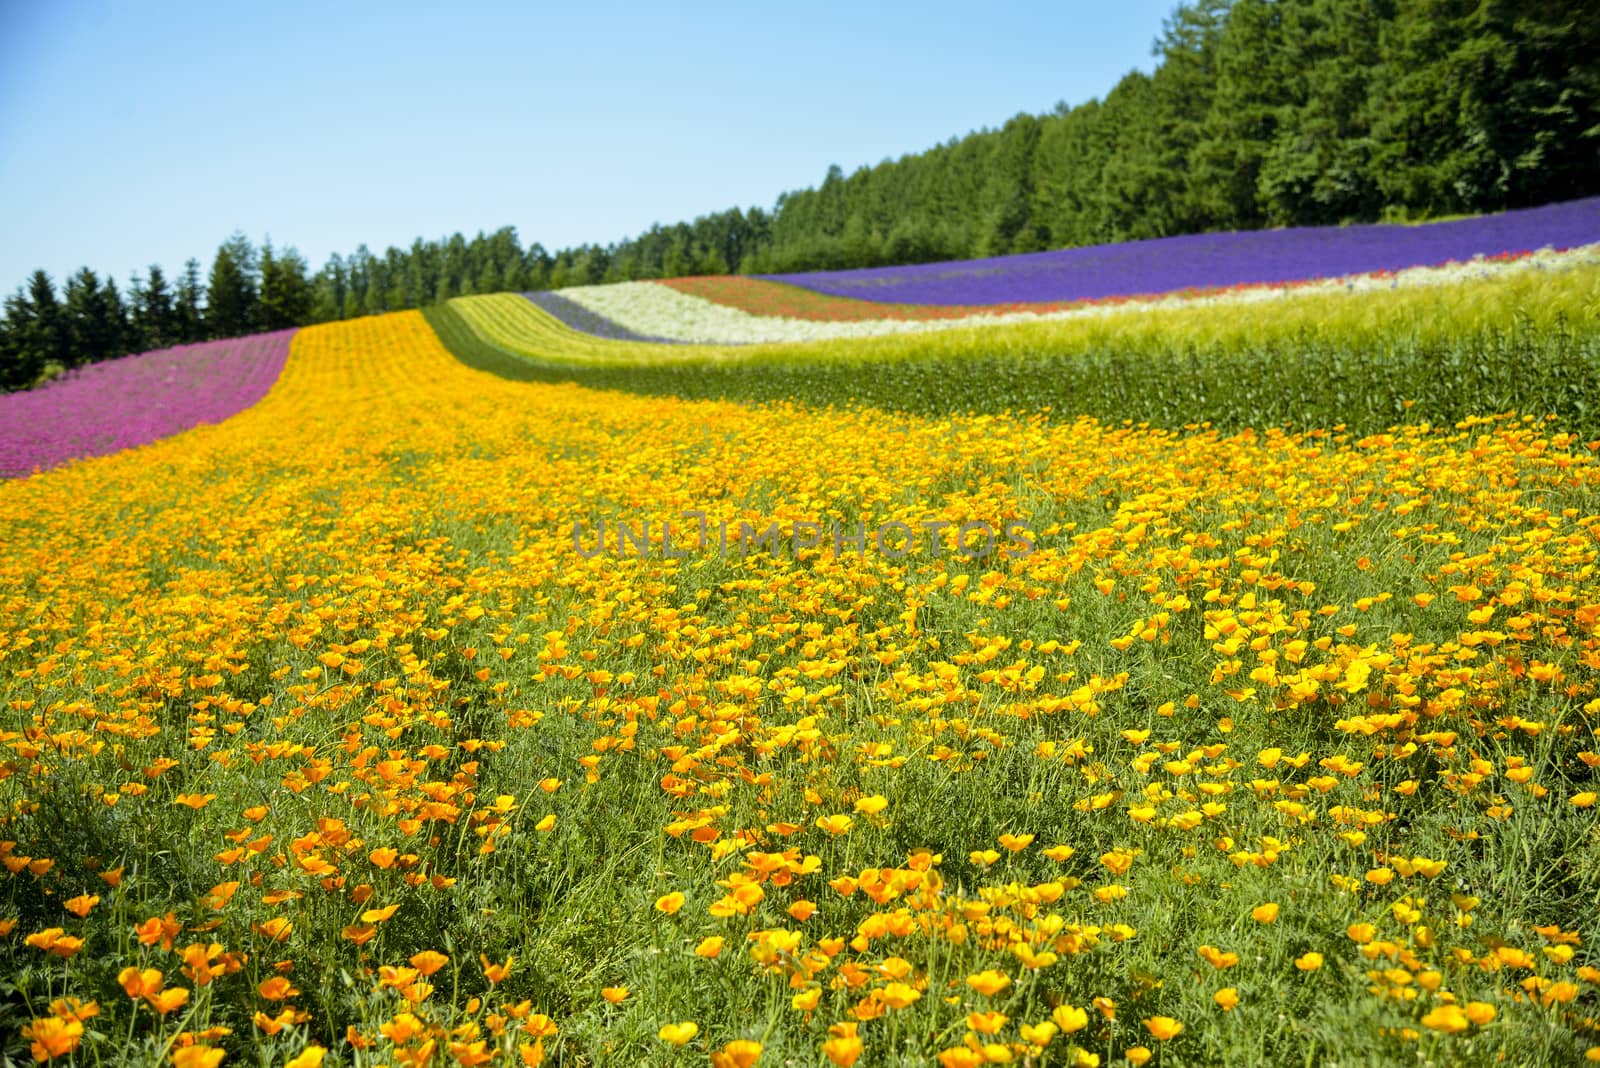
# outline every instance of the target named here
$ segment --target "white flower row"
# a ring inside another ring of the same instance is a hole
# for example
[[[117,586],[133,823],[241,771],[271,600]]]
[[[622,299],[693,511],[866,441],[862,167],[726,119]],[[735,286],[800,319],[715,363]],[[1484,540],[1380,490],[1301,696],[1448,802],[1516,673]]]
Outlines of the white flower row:
[[[932,331],[975,326],[1113,315],[1158,308],[1253,303],[1336,291],[1359,292],[1406,287],[1444,285],[1528,271],[1600,266],[1600,242],[1561,252],[1545,249],[1513,262],[1493,262],[1483,259],[1437,267],[1416,267],[1382,277],[1355,275],[1290,286],[1261,286],[1210,296],[1174,296],[1092,305],[1052,313],[1012,312],[925,321],[891,319],[835,322],[757,315],[648,281],[573,287],[560,290],[559,294],[637,334],[708,344],[742,344],[813,341]]]

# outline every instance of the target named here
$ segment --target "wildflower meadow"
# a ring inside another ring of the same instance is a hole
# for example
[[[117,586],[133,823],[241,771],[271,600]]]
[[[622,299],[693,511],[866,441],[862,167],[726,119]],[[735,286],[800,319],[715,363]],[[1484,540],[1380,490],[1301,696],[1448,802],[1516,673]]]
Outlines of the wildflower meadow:
[[[510,292],[303,328],[205,358],[251,360],[276,380],[255,397],[150,353],[185,417],[103,449],[8,444],[0,513],[0,1054],[12,1063],[119,1065],[817,1065],[1573,1064],[1600,1059],[1600,509],[1596,265],[1584,258],[1495,264],[1438,284],[1316,287],[1259,301],[1197,299],[1057,320],[946,324],[938,333],[807,340],[777,334],[666,345],[670,316],[610,317],[585,292],[536,303]],[[681,291],[637,281],[666,298],[708,301],[757,282]],[[115,404],[82,417],[113,427]]]

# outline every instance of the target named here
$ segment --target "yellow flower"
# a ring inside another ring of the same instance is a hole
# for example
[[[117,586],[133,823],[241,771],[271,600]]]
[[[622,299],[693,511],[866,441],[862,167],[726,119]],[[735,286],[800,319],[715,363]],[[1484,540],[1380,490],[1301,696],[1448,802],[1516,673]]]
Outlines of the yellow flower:
[[[608,986],[601,989],[601,996],[608,1002],[612,1004],[618,1004],[627,999],[630,993],[629,989],[625,986]]]
[[[100,900],[100,896],[87,894],[74,897],[63,902],[63,907],[74,915],[80,918],[85,918]]]
[[[1270,902],[1258,906],[1253,909],[1251,914],[1253,919],[1259,923],[1268,924],[1275,922],[1279,915],[1280,909],[1279,904]]]
[[[1225,1011],[1230,1011],[1241,1002],[1236,988],[1228,987],[1217,991],[1213,996],[1213,1001]]]
[[[897,1009],[905,1008],[921,998],[921,992],[906,983],[894,982],[886,985],[882,990],[881,995],[884,1001],[889,1007]]]
[[[290,980],[283,976],[273,976],[261,982],[258,986],[258,994],[264,999],[271,1001],[285,1000],[301,993],[298,989],[294,988]]]
[[[1052,1019],[1063,1034],[1070,1034],[1085,1028],[1088,1023],[1088,1016],[1086,1010],[1068,1004],[1064,1004],[1055,1008],[1052,1012]]]
[[[1036,1024],[1022,1024],[1019,1028],[1019,1033],[1025,1042],[1038,1047],[1048,1046],[1056,1034],[1058,1029],[1054,1023],[1047,1021]]]
[[[33,1020],[21,1029],[21,1037],[30,1041],[30,1052],[36,1063],[70,1055],[79,1047],[84,1030],[83,1024],[77,1019],[65,1019],[55,1016],[50,1016]]]
[[[826,1058],[838,1068],[851,1068],[861,1056],[863,1051],[863,1041],[853,1032],[848,1034],[831,1037],[823,1043],[823,1052]]]
[[[1312,972],[1318,970],[1324,963],[1323,955],[1311,950],[1295,960],[1295,967],[1304,972]]]
[[[1143,1020],[1143,1024],[1147,1031],[1156,1039],[1163,1042],[1168,1041],[1178,1036],[1184,1029],[1183,1024],[1174,1018],[1163,1016],[1157,1016]]]
[[[694,1038],[699,1032],[699,1025],[691,1020],[683,1022],[664,1025],[658,1032],[658,1039],[675,1047],[681,1047]]]
[[[712,1053],[710,1059],[713,1068],[751,1068],[758,1062],[763,1048],[761,1043],[753,1040],[732,1040],[724,1046],[722,1050]]]
[[[374,924],[354,924],[344,926],[341,930],[341,936],[357,945],[363,945],[377,935],[378,927]]]
[[[676,914],[683,906],[686,900],[685,895],[677,890],[657,898],[654,907],[659,911],[668,915]]]
[[[732,1041],[710,1056],[710,1065],[714,1068],[751,1068],[762,1056],[762,1043],[746,1038],[739,1038]]]
[[[1444,1004],[1435,1008],[1423,1016],[1421,1020],[1422,1025],[1430,1029],[1450,1034],[1455,1034],[1468,1030],[1471,1020],[1460,1006],[1453,1004]]]
[[[966,1021],[969,1028],[974,1031],[984,1034],[997,1034],[1010,1019],[1006,1014],[996,1011],[969,1013]]]
[[[823,830],[833,835],[842,835],[848,832],[855,822],[851,816],[844,814],[834,814],[820,817],[816,821],[816,825]]]
[[[164,974],[156,969],[146,969],[142,970],[131,967],[125,967],[119,972],[118,982],[130,998],[139,998],[152,996],[161,990],[164,984]]]
[[[445,955],[432,950],[426,950],[418,953],[409,958],[409,963],[418,970],[419,974],[425,977],[431,976],[447,963],[449,958]]]
[[[1007,833],[999,836],[998,841],[1001,846],[1012,853],[1019,853],[1027,848],[1035,839],[1035,835],[1031,834],[1016,835]]]
[[[256,931],[273,942],[280,942],[286,940],[293,929],[293,923],[285,918],[281,917],[274,917],[254,927]]]
[[[1117,876],[1124,875],[1130,869],[1134,859],[1134,853],[1119,849],[1102,854],[1099,859],[1101,864]]]
[[[723,949],[724,941],[723,936],[709,936],[698,943],[694,950],[694,955],[708,959],[712,959],[718,956]]]
[[[189,1001],[190,993],[188,989],[180,987],[171,987],[146,997],[146,1001],[161,1015],[165,1015],[185,1005]]]
[[[1150,1049],[1141,1045],[1137,1045],[1127,1048],[1124,1052],[1125,1059],[1130,1063],[1137,1066],[1146,1064],[1154,1055]]]
[[[983,972],[967,976],[966,981],[967,985],[984,996],[992,997],[1002,991],[1011,984],[1011,978],[996,970],[991,969]]]
[[[180,1047],[172,1052],[172,1062],[175,1068],[216,1068],[224,1058],[226,1050],[201,1044]]]
[[[888,799],[879,794],[859,798],[854,805],[855,811],[865,815],[876,815],[882,812],[888,805]]]
[[[285,1063],[285,1068],[320,1068],[327,1051],[323,1047],[316,1045],[310,1045],[299,1054]]]

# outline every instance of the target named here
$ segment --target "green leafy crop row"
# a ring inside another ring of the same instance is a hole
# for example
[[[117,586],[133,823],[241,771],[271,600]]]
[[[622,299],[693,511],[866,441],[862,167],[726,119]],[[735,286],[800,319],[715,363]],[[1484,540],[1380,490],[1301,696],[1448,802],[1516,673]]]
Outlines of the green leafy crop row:
[[[674,346],[611,341],[573,332],[520,297],[469,297],[424,312],[451,352],[470,365],[510,379],[575,382],[586,386],[685,397],[865,406],[927,414],[1049,409],[1056,414],[1177,427],[1208,422],[1223,428],[1345,425],[1356,431],[1376,430],[1402,422],[1457,420],[1468,415],[1507,411],[1557,416],[1564,430],[1600,438],[1600,268],[1582,268],[1468,282],[1449,288],[1322,294],[1266,302],[1121,313],[1094,318],[984,327],[846,341],[740,347]]]

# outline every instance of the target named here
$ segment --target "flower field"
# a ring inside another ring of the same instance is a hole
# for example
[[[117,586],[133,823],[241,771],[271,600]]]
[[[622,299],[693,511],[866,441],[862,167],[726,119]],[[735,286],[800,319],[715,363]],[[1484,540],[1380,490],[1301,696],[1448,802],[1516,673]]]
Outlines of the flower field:
[[[79,369],[48,385],[28,392],[0,395],[0,478],[20,476],[79,458],[103,455],[155,441],[201,424],[221,421],[263,398],[283,367],[293,330],[231,340],[200,343],[136,355]]]
[[[13,1060],[183,1065],[665,1064],[780,1065],[1571,1063],[1598,1056],[1600,841],[1600,468],[1584,437],[1534,416],[1494,415],[1368,432],[1332,418],[1292,433],[1263,418],[1213,428],[965,410],[959,392],[930,414],[596,391],[555,376],[713,374],[716,366],[840,368],[845,348],[656,346],[581,335],[516,295],[300,329],[266,398],[222,423],[0,487],[0,658],[6,715],[0,723],[0,1049]],[[1314,296],[1225,318],[1186,308],[1133,319],[942,331],[951,361],[983,343],[1018,361],[1033,345],[1093,365],[1092,331],[1116,327],[1135,354],[1183,339],[1220,361],[1237,331],[1331,353],[1335,334],[1383,359],[1455,352],[1521,308],[1524,372],[1591,353],[1594,273],[1573,269],[1425,290]],[[933,339],[863,340],[848,358],[892,369]],[[588,540],[601,522],[640,530],[635,546]],[[963,523],[1007,533],[975,546]]]
[[[759,279],[724,276],[572,287],[557,292],[530,294],[528,298],[572,329],[610,339],[730,345],[845,340],[891,334],[922,333],[962,326],[994,326],[1108,317],[1178,309],[1217,309],[1317,295],[1370,293],[1403,288],[1452,286],[1531,272],[1563,271],[1600,265],[1600,242],[1562,251],[1514,254],[1450,265],[1412,267],[1397,271],[1279,283],[1062,302],[948,305],[891,304],[822,295],[796,286]]]
[[[1448,285],[1305,290],[1271,300],[1108,308],[1046,321],[894,324],[901,327],[939,326],[937,332],[733,346],[639,344],[601,338],[569,328],[525,299],[508,294],[462,298],[423,312],[454,354],[474,366],[512,379],[563,382],[688,398],[860,405],[938,416],[954,411],[998,412],[1042,409],[1177,428],[1203,422],[1232,429],[1286,425],[1379,431],[1401,422],[1448,424],[1473,415],[1510,411],[1553,413],[1586,441],[1600,436],[1600,274],[1590,253],[1483,269]],[[638,289],[689,300],[653,283],[636,283]],[[807,329],[871,325],[809,323]]]
[[[1140,310],[1189,304],[1217,305],[1267,300],[1314,291],[1361,291],[1417,285],[1458,285],[1465,281],[1487,277],[1514,264],[1516,269],[1544,269],[1593,260],[1598,248],[1592,245],[1564,251],[1506,253],[1448,265],[1419,266],[1332,278],[1319,277],[1276,283],[1178,290],[1158,295],[1142,294],[1054,302],[949,305],[885,303],[851,297],[832,296],[790,284],[752,277],[720,276],[665,279],[658,283],[682,293],[768,318],[851,323],[896,320],[920,322],[964,320],[983,317],[1002,321],[1029,321],[1036,318],[1062,318],[1136,307]]]
[[[825,294],[885,302],[930,305],[961,305],[1078,300],[1273,283],[1397,270],[1541,248],[1569,248],[1600,241],[1600,197],[1474,218],[1419,225],[1364,225],[1189,235],[969,261],[765,277]]]
[[[572,329],[600,337],[616,340],[671,343],[674,339],[637,334],[598,314],[568,297],[556,292],[540,291],[524,295],[542,310]]]

